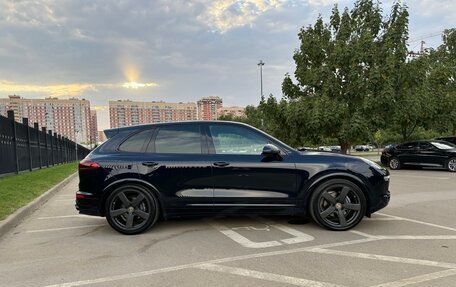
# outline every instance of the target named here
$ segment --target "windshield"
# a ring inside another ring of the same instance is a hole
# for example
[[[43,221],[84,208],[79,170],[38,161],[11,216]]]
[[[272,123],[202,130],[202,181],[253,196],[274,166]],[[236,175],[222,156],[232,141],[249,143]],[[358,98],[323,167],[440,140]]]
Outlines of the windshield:
[[[431,144],[438,148],[438,149],[447,150],[456,149],[456,145],[448,142],[431,142]]]

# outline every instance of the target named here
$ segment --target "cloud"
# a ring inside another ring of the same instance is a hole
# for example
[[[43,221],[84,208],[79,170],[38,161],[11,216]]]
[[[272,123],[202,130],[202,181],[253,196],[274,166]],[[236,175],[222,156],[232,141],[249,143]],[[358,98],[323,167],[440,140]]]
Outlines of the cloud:
[[[233,0],[222,0],[218,1],[213,1],[205,11],[196,18],[216,31],[225,32],[232,28],[247,25],[253,22],[262,14],[269,10],[280,8],[286,1],[274,0],[243,0],[239,1]]]
[[[128,82],[121,84],[97,83],[84,83],[62,84],[37,85],[31,84],[24,84],[0,80],[0,91],[9,93],[10,94],[33,93],[43,94],[46,96],[58,97],[71,96],[76,96],[81,95],[85,92],[92,91],[99,92],[100,89],[114,89],[129,88],[134,89],[145,88],[158,87],[158,84],[153,82],[147,83]]]

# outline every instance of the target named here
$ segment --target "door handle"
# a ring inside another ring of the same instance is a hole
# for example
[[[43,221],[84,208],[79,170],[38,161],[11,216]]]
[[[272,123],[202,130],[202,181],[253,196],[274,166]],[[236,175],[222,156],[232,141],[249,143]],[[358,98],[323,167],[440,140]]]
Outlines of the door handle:
[[[214,162],[213,165],[219,167],[225,167],[229,165],[231,163],[225,162]]]
[[[142,164],[143,166],[152,167],[157,165],[160,163],[154,162],[143,162]]]

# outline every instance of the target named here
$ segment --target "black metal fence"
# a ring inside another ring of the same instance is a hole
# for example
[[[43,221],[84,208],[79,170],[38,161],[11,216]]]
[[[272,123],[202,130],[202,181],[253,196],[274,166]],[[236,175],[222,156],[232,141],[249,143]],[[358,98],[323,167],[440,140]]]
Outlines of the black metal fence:
[[[24,171],[31,171],[34,169],[52,166],[58,164],[79,160],[84,158],[90,151],[90,150],[68,139],[49,130],[44,127],[40,130],[37,123],[34,123],[34,127],[30,127],[27,118],[23,118],[23,123],[14,122],[14,111],[8,111],[8,117],[0,116],[0,176],[5,174],[18,173]]]

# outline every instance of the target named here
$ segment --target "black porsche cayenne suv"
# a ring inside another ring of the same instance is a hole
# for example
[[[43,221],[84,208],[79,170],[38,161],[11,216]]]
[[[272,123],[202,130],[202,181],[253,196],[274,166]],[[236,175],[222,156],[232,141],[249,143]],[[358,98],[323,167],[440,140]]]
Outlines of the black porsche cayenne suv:
[[[310,215],[318,224],[332,230],[346,230],[358,224],[364,216],[368,216],[387,205],[390,197],[388,171],[371,161],[357,157],[309,151],[299,152],[262,131],[241,123],[214,121],[189,122],[154,124],[105,130],[108,140],[89,154],[79,165],[79,190],[76,194],[76,207],[80,213],[106,217],[109,224],[117,231],[126,234],[136,234],[144,231],[155,224],[159,218],[188,216],[261,214],[266,215]]]

